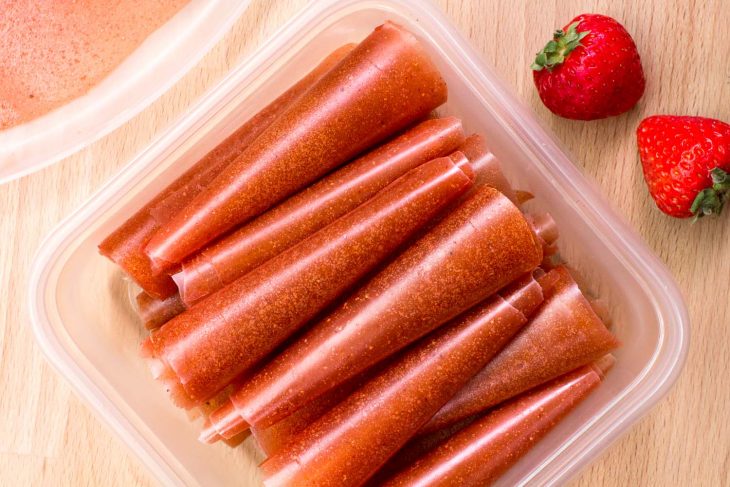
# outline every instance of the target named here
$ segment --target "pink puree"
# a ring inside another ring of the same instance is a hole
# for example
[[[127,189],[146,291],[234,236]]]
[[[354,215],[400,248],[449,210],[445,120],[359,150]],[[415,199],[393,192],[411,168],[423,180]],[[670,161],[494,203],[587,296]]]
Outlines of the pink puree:
[[[177,13],[190,0],[0,0],[0,130],[26,122],[42,115],[85,93],[113,70],[151,33]]]

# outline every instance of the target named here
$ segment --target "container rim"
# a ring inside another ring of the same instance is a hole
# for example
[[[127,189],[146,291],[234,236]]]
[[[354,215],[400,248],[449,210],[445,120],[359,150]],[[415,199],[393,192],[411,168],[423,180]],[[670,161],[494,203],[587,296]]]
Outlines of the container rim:
[[[62,221],[45,239],[37,252],[30,279],[28,299],[32,330],[41,349],[49,361],[71,384],[76,391],[127,444],[159,480],[176,484],[187,482],[160,456],[159,451],[124,415],[105,390],[96,383],[61,343],[63,328],[56,325],[60,322],[53,294],[64,256],[69,254],[92,220],[112,206],[111,196],[130,190],[153,171],[149,164],[169,151],[181,133],[195,127],[202,116],[219,103],[222,95],[242,80],[256,74],[259,65],[265,65],[307,26],[325,12],[331,14],[355,8],[377,7],[383,9],[397,6],[418,12],[419,22],[432,22],[438,25],[446,39],[463,47],[462,56],[476,82],[499,94],[500,111],[508,116],[503,121],[528,151],[550,166],[553,176],[543,169],[542,174],[554,184],[587,195],[586,201],[572,206],[588,222],[601,225],[604,242],[643,283],[650,282],[658,284],[652,295],[661,329],[656,352],[649,363],[626,389],[559,448],[544,462],[533,469],[522,482],[529,482],[549,464],[559,463],[547,480],[546,485],[554,485],[568,480],[623,434],[667,393],[679,376],[687,355],[689,339],[689,318],[681,293],[665,266],[572,163],[553,135],[540,124],[535,116],[507,90],[473,48],[433,4],[414,0],[321,0],[313,3],[274,32],[272,38],[247,59],[237,65],[153,142],[98,190],[88,201]],[[585,439],[587,430],[601,418],[615,420],[612,428],[592,437],[578,455],[559,459],[560,454],[578,438]],[[625,410],[618,416],[613,405],[622,400]],[[640,384],[643,389],[641,397],[628,397]],[[536,135],[542,136],[546,143],[539,144],[532,138]],[[604,214],[597,211],[597,206],[605,206]],[[668,312],[663,314],[657,303]]]
[[[88,116],[84,115],[73,119],[70,126],[62,127],[44,124],[41,130],[24,133],[26,126],[67,107],[87,95],[82,95],[69,101],[60,107],[46,114],[17,126],[0,131],[0,146],[8,143],[9,150],[0,150],[0,185],[35,172],[54,164],[72,155],[102,138],[115,130],[141,112],[168,91],[194,67],[216,45],[248,8],[251,0],[235,0],[236,3],[229,6],[219,15],[215,15],[215,8],[220,9],[221,4],[202,5],[207,13],[207,23],[212,25],[211,20],[215,21],[215,28],[201,26],[206,22],[202,19],[187,26],[186,37],[198,31],[208,34],[202,42],[196,43],[192,52],[186,49],[188,43],[185,38],[168,46],[168,51],[185,50],[185,56],[176,56],[181,60],[174,62],[168,59],[160,59],[144,65],[141,77],[132,81],[126,88],[126,93],[134,92],[153,77],[159,78],[159,70],[166,67],[166,79],[155,88],[138,98],[132,96],[133,103],[108,117],[108,103],[105,99],[99,103],[100,107],[90,111],[105,116],[103,120],[88,130]],[[51,140],[49,148],[34,149],[30,155],[24,155],[24,167],[19,169],[5,168],[6,163],[13,160],[13,152],[17,150],[23,151],[27,146],[42,146],[49,143],[48,138],[61,140],[61,142]],[[129,58],[142,49],[147,39],[121,62],[126,63]],[[161,29],[181,12],[179,12],[150,35],[151,36]],[[107,77],[111,76],[119,67],[118,65]],[[78,135],[88,131],[85,137]],[[99,84],[104,83],[105,77]]]

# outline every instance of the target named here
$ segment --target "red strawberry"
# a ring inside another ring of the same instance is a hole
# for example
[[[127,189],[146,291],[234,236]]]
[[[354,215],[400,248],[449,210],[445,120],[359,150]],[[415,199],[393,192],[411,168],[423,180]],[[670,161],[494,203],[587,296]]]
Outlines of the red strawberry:
[[[580,120],[592,120],[618,115],[630,110],[643,95],[645,87],[645,77],[635,43],[624,27],[611,17],[595,14],[584,14],[577,17],[565,28],[554,33],[554,38],[539,52],[535,61],[531,67],[534,71],[534,80],[543,103],[555,114],[566,118]]]
[[[644,175],[651,194],[659,208],[668,215],[683,218],[695,215],[696,218],[720,212],[730,190],[730,134],[730,125],[718,120],[699,117],[661,115],[643,119],[637,130],[637,138]]]

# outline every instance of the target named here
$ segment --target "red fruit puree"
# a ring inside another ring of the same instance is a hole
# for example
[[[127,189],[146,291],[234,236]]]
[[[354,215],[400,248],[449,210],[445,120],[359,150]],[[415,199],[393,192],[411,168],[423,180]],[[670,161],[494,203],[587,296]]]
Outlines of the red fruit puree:
[[[32,120],[86,93],[110,73],[153,32],[178,12],[190,0],[84,0],[68,1],[0,0],[0,31],[3,39],[0,51],[0,130]]]

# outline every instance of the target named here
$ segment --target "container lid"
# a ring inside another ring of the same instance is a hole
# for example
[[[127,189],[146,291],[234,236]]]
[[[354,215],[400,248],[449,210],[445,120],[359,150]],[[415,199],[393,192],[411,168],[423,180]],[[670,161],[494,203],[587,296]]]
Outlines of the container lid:
[[[251,0],[193,0],[146,39],[140,46],[103,80],[86,94],[36,119],[8,129],[0,131],[0,183],[25,175],[63,159],[109,133],[140,112],[168,90],[190,70],[214,46],[246,9]]]

